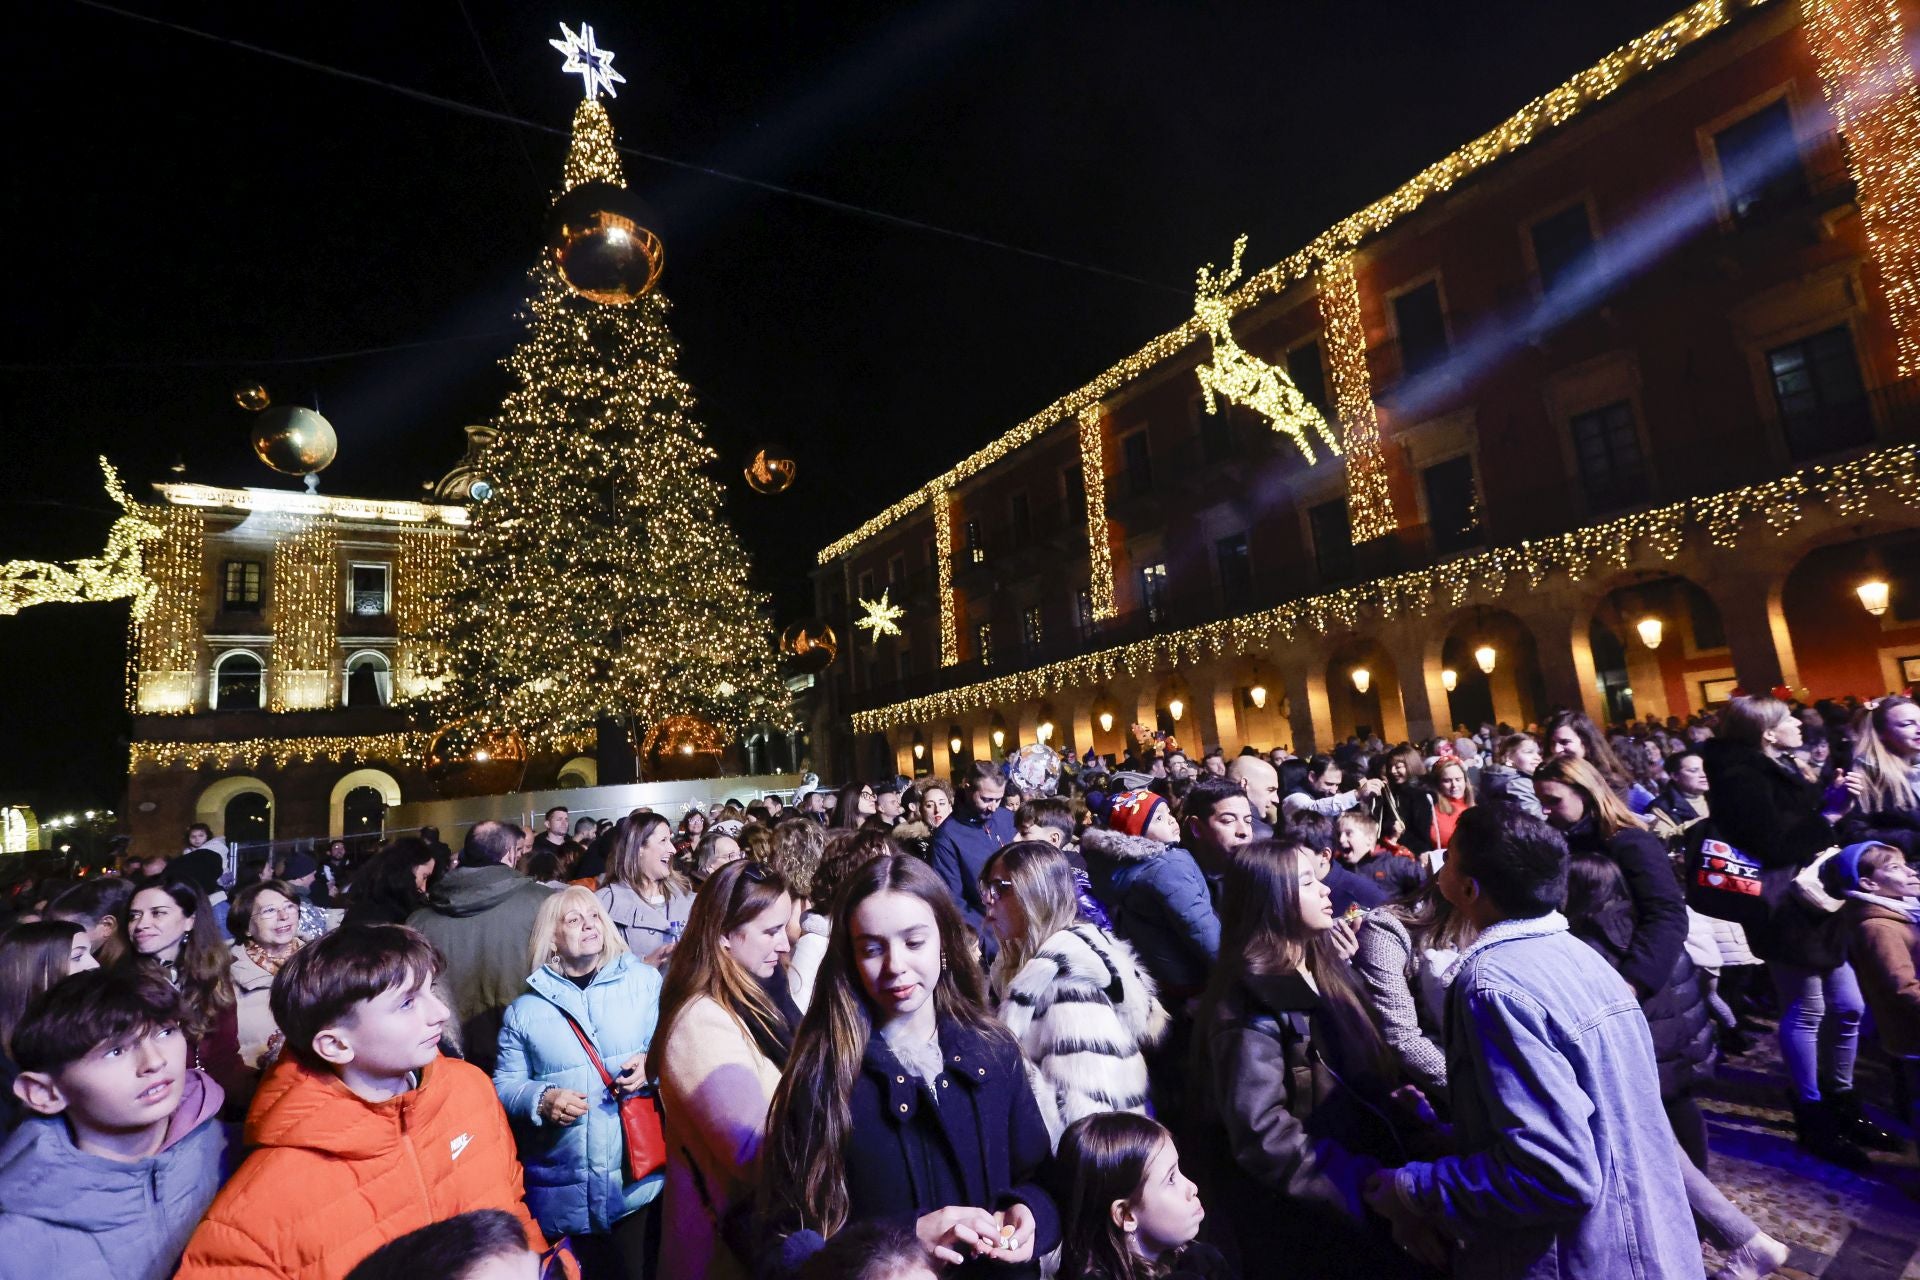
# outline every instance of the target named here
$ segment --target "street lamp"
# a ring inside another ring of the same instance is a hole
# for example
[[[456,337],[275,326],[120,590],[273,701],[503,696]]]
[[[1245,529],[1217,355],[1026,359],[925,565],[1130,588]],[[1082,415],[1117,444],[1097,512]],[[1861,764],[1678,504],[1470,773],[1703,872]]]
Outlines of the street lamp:
[[[1481,671],[1486,674],[1491,674],[1495,668],[1497,655],[1496,649],[1490,644],[1483,644],[1474,649],[1474,656],[1476,663]]]
[[[1249,698],[1256,709],[1263,709],[1267,698],[1267,690],[1264,684],[1256,683],[1248,690]]]
[[[1661,618],[1649,616],[1638,621],[1636,629],[1643,643],[1651,650],[1658,648],[1663,638],[1663,624]]]
[[[1446,668],[1440,674],[1441,682],[1446,692],[1451,693],[1456,690],[1458,677],[1457,673],[1454,669]]]
[[[1371,681],[1370,671],[1364,667],[1357,667],[1352,670],[1351,675],[1352,682],[1357,692],[1364,695],[1368,692]]]
[[[1168,712],[1171,719],[1177,723],[1182,717],[1186,706],[1180,697],[1173,697],[1168,704]]]
[[[1055,729],[1054,723],[1050,720],[1042,720],[1036,728],[1036,736],[1038,743],[1047,744]]]
[[[1886,580],[1874,579],[1860,583],[1856,588],[1856,592],[1864,609],[1872,616],[1879,617],[1885,614],[1889,607],[1890,588]]]

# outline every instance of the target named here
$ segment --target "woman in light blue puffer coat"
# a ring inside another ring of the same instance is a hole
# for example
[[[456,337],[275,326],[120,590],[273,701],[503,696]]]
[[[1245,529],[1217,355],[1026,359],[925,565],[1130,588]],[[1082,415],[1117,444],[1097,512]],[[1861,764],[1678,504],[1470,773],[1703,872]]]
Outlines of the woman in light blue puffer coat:
[[[651,1275],[659,1233],[657,1205],[665,1174],[629,1181],[618,1104],[568,1023],[568,1015],[582,1028],[622,1096],[643,1086],[650,1076],[646,1058],[656,1027],[661,987],[659,972],[629,953],[619,930],[591,890],[575,886],[554,894],[542,904],[532,935],[530,989],[506,1010],[493,1079],[497,1093],[512,1122],[524,1171],[527,1206],[551,1239],[570,1234],[589,1274],[623,1275],[635,1280]]]

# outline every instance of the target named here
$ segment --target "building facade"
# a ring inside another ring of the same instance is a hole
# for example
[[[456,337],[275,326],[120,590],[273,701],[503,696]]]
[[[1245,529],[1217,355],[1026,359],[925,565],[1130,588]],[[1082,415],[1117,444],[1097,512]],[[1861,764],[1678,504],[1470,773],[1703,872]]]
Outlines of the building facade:
[[[816,605],[846,641],[814,697],[814,744],[828,772],[937,772],[1035,740],[1118,753],[1135,722],[1173,729],[1187,745],[1326,747],[1360,730],[1398,741],[1492,720],[1520,726],[1561,705],[1610,719],[1683,714],[1746,688],[1786,685],[1805,698],[1882,692],[1920,679],[1920,158],[1920,104],[1904,46],[1915,4],[1697,3],[1274,265],[1219,290],[1226,310],[1163,335],[821,552]],[[1284,370],[1344,448],[1313,461],[1247,404],[1207,403],[1201,378],[1227,367]],[[884,588],[907,610],[900,638],[857,639],[849,623]]]
[[[468,511],[459,501],[416,502],[357,499],[283,490],[171,483],[156,485],[162,534],[143,557],[155,596],[129,647],[128,696],[133,718],[126,819],[136,850],[167,848],[195,821],[243,848],[380,835],[391,806],[437,797],[425,765],[428,740],[394,704],[421,690],[421,641],[435,584],[448,569]],[[550,787],[589,786],[598,781],[594,759],[583,755],[531,759],[526,784]],[[436,498],[467,499],[474,477],[459,468],[436,488]]]

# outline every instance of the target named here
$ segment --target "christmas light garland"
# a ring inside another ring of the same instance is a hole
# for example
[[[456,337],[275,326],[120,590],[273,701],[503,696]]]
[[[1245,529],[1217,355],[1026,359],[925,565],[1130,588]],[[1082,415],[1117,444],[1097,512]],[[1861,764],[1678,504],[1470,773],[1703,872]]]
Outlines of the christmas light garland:
[[[1330,261],[1319,272],[1319,301],[1333,394],[1345,437],[1350,537],[1357,544],[1391,533],[1396,526],[1384,463],[1380,453],[1376,405],[1372,398],[1365,337],[1357,282],[1350,253]]]
[[[270,683],[270,704],[273,711],[309,710],[333,705],[333,658],[337,643],[341,580],[337,554],[338,542],[334,521],[322,518],[296,527],[297,531],[277,541],[274,548],[272,621],[274,634]]]
[[[397,540],[397,579],[394,585],[393,614],[400,642],[396,649],[394,677],[396,694],[401,701],[416,698],[430,691],[433,668],[437,659],[427,635],[434,617],[433,602],[436,594],[445,590],[456,565],[456,535],[447,530],[411,529],[403,531]]]
[[[206,518],[201,510],[170,506],[142,511],[161,534],[143,547],[140,568],[148,587],[148,606],[130,622],[127,687],[131,710],[144,714],[182,715],[192,712],[201,661],[200,595],[206,570],[205,548]]]
[[[941,489],[933,495],[933,508],[936,558],[937,600],[940,630],[940,665],[947,668],[960,662],[952,576],[953,544],[949,490]]]
[[[1089,594],[1091,614],[1096,621],[1114,617],[1117,612],[1114,587],[1111,541],[1106,511],[1106,472],[1104,452],[1104,411],[1099,405],[1082,410],[1078,418],[1082,481],[1090,553],[1089,564]]]
[[[1327,229],[1302,249],[1252,277],[1230,296],[1235,314],[1280,294],[1327,263],[1346,256],[1358,245],[1478,171],[1518,151],[1732,21],[1736,11],[1762,6],[1769,0],[1700,0],[1669,20],[1618,49],[1554,89],[1530,101],[1495,128],[1421,171],[1399,188]],[[928,503],[936,492],[949,490],[1187,349],[1205,330],[1191,318],[1054,402],[819,552],[817,563],[827,564]]]
[[[1138,677],[1217,656],[1248,654],[1308,633],[1323,635],[1357,627],[1364,609],[1383,619],[1425,615],[1436,606],[1450,610],[1515,589],[1536,590],[1551,573],[1562,572],[1577,581],[1597,566],[1627,567],[1637,542],[1669,562],[1679,554],[1689,523],[1702,528],[1715,547],[1732,548],[1758,521],[1778,537],[1790,530],[1813,502],[1824,502],[1845,519],[1867,516],[1875,500],[1888,497],[1907,507],[1920,501],[1920,445],[1901,445],[1834,466],[1816,466],[1761,484],[1670,504],[1548,538],[1531,540],[1300,600],[923,697],[853,714],[856,732],[881,732],[898,725],[946,721],[972,710],[1039,698],[1060,690],[1093,686],[1120,676]]]
[[[1889,317],[1895,332],[1898,372],[1904,378],[1920,373],[1920,99],[1896,0],[1805,0],[1802,9],[1807,38],[1817,63],[1824,92],[1847,146],[1847,160],[1865,233],[1887,298]]]
[[[397,762],[418,762],[423,758],[432,734],[422,732],[403,732],[379,735],[252,738],[211,742],[135,741],[129,744],[129,773],[143,765],[199,767],[250,767],[264,761],[281,768],[297,763],[340,762],[356,757],[362,761]]]

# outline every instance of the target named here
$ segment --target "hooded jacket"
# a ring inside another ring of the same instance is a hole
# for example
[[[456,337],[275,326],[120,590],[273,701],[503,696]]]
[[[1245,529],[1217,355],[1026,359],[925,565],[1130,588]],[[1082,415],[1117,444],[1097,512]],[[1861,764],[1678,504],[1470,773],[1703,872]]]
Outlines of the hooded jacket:
[[[1842,907],[1841,915],[1847,931],[1848,948],[1864,999],[1873,1012],[1884,1049],[1893,1056],[1920,1056],[1920,929],[1913,918],[1883,901],[1850,896]]]
[[[1181,993],[1191,994],[1202,987],[1219,951],[1220,924],[1205,877],[1190,853],[1179,847],[1100,828],[1090,828],[1083,834],[1081,847],[1095,896],[1108,908],[1116,934],[1130,943],[1160,989],[1172,998]]]
[[[570,1015],[586,1034],[609,1073],[617,1075],[628,1060],[649,1048],[655,1032],[662,981],[656,970],[625,952],[603,965],[584,990],[546,966],[526,978],[527,991],[507,1009],[493,1078],[494,1088],[513,1125],[525,1168],[526,1199],[533,1216],[550,1235],[606,1233],[622,1218],[654,1200],[662,1192],[663,1173],[632,1182],[626,1178],[624,1135],[618,1106],[562,1014]],[[536,1106],[549,1087],[576,1091],[589,1100],[588,1113],[566,1127],[541,1121]]]
[[[188,1245],[178,1280],[262,1280],[339,1280],[377,1247],[433,1222],[476,1209],[504,1209],[524,1223],[530,1248],[545,1249],[545,1242],[523,1203],[522,1173],[508,1124],[486,1076],[467,1062],[439,1057],[422,1069],[419,1086],[379,1104],[354,1095],[338,1077],[288,1058],[272,1068],[254,1098],[244,1136],[253,1151],[216,1199]]]
[[[1148,1101],[1148,1073],[1143,1051],[1163,1039],[1170,1023],[1131,947],[1089,923],[1077,923],[1049,937],[1013,977],[997,1011],[1031,1066],[1036,1097],[1051,1140],[1056,1144],[1066,1126],[1087,1115],[1111,1111],[1145,1112]]]
[[[1484,804],[1508,804],[1531,816],[1545,820],[1545,811],[1537,797],[1532,778],[1511,766],[1500,764],[1490,764],[1482,767],[1479,786],[1480,802]]]
[[[79,1280],[162,1280],[172,1274],[189,1237],[221,1185],[226,1141],[216,1116],[224,1097],[218,1085],[202,1071],[188,1070],[183,1080],[182,1102],[169,1120],[160,1150],[146,1159],[126,1163],[80,1151],[61,1117],[28,1119],[0,1148],[0,1280],[44,1280],[49,1274]]]
[[[459,1026],[462,1051],[471,1063],[490,1073],[494,1063],[504,1011],[524,990],[534,923],[541,904],[552,891],[502,864],[458,867],[448,872],[432,892],[427,906],[413,913],[406,922],[433,942],[447,961],[442,980]]]

